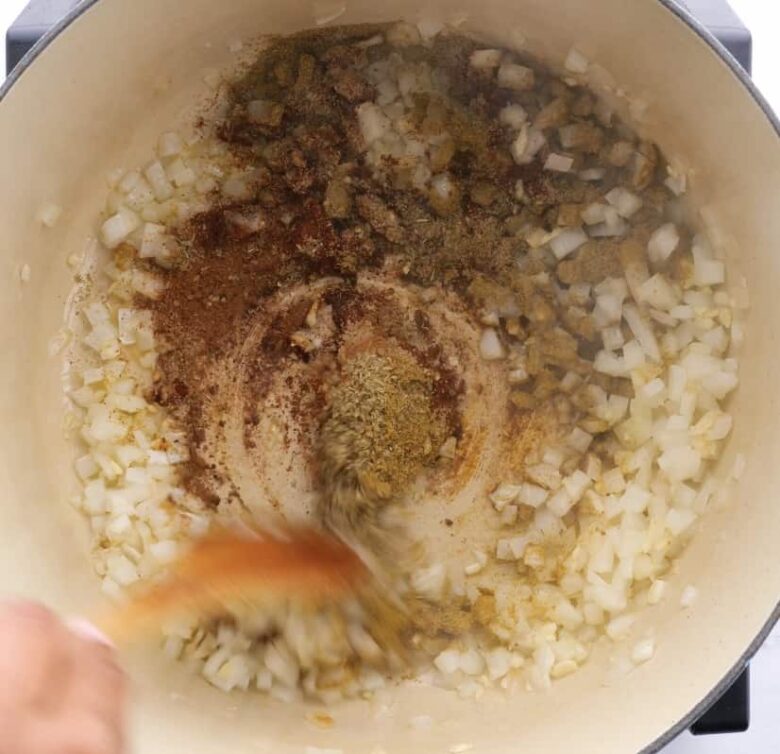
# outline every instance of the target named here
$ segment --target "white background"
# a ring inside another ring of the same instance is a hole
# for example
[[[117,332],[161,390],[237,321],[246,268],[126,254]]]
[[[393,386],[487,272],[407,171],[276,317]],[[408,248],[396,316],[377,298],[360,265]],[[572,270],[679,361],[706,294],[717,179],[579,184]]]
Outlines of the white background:
[[[757,655],[751,666],[751,708],[752,718],[750,730],[744,734],[713,736],[696,738],[686,733],[666,748],[662,754],[768,754],[780,751],[780,631],[776,631]],[[754,80],[776,111],[780,113],[780,7],[775,0],[729,0],[732,6],[753,34],[753,72]],[[27,0],[0,0],[0,30],[5,30],[26,5]],[[0,54],[0,72],[5,71],[5,49],[3,44]]]

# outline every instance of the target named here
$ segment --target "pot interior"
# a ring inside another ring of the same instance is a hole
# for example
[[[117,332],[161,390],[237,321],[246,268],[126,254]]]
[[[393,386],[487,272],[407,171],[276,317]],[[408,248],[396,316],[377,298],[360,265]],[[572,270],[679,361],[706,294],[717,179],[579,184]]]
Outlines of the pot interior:
[[[230,65],[229,44],[238,39],[311,27],[319,16],[338,14],[336,24],[402,19],[447,21],[507,47],[520,43],[559,67],[572,44],[612,73],[621,86],[647,104],[643,127],[665,152],[694,168],[693,193],[716,225],[717,240],[729,259],[731,285],[749,290],[739,388],[731,403],[737,424],[721,465],[727,470],[741,452],[748,463],[726,506],[708,512],[671,578],[674,595],[690,583],[700,592],[694,608],[683,612],[675,598],[653,608],[640,620],[656,629],[657,653],[652,661],[623,676],[611,673],[608,652],[597,652],[580,672],[555,684],[549,693],[486,694],[476,702],[424,686],[404,685],[373,701],[348,702],[331,711],[336,725],[323,731],[305,721],[310,708],[251,695],[223,695],[150,647],[127,653],[126,662],[134,683],[133,726],[137,750],[149,754],[169,752],[302,752],[308,745],[348,752],[432,752],[472,743],[475,752],[568,751],[576,740],[578,751],[603,753],[639,751],[691,710],[739,659],[775,610],[780,584],[774,549],[780,538],[780,509],[776,504],[780,395],[780,353],[772,323],[778,316],[780,218],[773,205],[780,188],[780,154],[775,127],[729,66],[675,14],[656,0],[626,4],[618,0],[485,0],[479,4],[399,0],[392,8],[365,0],[289,3],[278,0],[189,0],[100,0],[75,19],[21,75],[0,104],[0,156],[5,169],[0,186],[0,217],[5,231],[0,266],[0,485],[5,492],[0,510],[0,592],[35,597],[67,613],[88,614],[100,600],[99,583],[89,568],[87,527],[68,503],[76,489],[70,444],[63,438],[62,362],[54,350],[73,280],[66,261],[94,233],[109,170],[141,164],[160,133],[186,121],[203,94],[206,70]],[[35,213],[47,200],[63,205],[64,215],[54,230],[40,226]],[[434,718],[431,728],[415,729],[408,721],[421,713]],[[22,265],[29,265],[30,280],[21,282]]]

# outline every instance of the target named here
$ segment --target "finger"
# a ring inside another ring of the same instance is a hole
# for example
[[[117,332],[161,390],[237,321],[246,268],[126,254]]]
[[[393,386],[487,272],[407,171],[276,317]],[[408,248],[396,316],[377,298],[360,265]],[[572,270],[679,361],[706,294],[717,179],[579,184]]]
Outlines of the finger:
[[[75,710],[101,717],[118,727],[122,725],[126,691],[125,677],[118,664],[113,649],[101,643],[91,640],[77,639],[74,660],[77,672],[73,674],[68,691],[68,704]]]
[[[23,751],[35,754],[122,754],[124,747],[121,728],[99,716],[70,712],[53,721],[48,721],[42,725],[29,726],[25,735],[24,742],[27,748]]]
[[[73,638],[56,616],[46,608],[34,603],[11,603],[0,606],[0,707],[18,709],[26,704],[44,710],[56,705],[71,672],[71,653]]]
[[[81,618],[71,618],[66,621],[66,625],[70,630],[81,638],[88,641],[94,641],[112,648],[116,648],[108,636],[96,626],[88,620]]]

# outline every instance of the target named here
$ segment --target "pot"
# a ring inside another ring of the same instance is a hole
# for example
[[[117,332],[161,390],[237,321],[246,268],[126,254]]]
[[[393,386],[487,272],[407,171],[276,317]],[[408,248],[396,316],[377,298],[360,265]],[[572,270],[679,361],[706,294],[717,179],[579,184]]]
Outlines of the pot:
[[[581,671],[555,684],[549,693],[487,694],[476,702],[425,686],[396,688],[386,710],[364,700],[345,703],[333,711],[335,726],[323,731],[306,723],[307,708],[249,694],[225,695],[163,658],[155,647],[129,653],[124,660],[134,683],[132,729],[135,750],[147,754],[241,752],[296,754],[310,745],[352,754],[381,750],[409,754],[454,751],[459,744],[473,744],[473,752],[576,752],[605,754],[656,750],[698,716],[738,673],[778,617],[780,512],[777,502],[780,448],[780,344],[772,323],[780,314],[780,256],[776,252],[780,231],[780,155],[777,120],[733,60],[688,15],[667,0],[485,0],[480,3],[398,0],[392,8],[371,1],[289,3],[282,0],[87,0],[46,37],[3,87],[0,105],[0,223],[4,230],[0,270],[0,532],[0,592],[35,597],[68,614],[86,613],[99,599],[99,583],[89,567],[87,528],[67,502],[77,488],[72,469],[72,447],[63,436],[62,363],[55,347],[73,278],[65,260],[93,233],[108,170],[142,163],[157,136],[188,111],[202,89],[205,70],[229,64],[231,41],[265,33],[286,33],[312,26],[324,16],[338,16],[337,24],[405,18],[450,21],[510,48],[523,36],[527,48],[559,66],[572,45],[611,72],[628,93],[644,101],[632,113],[644,115],[641,126],[669,156],[695,167],[692,192],[714,223],[731,263],[731,280],[749,290],[739,388],[731,406],[737,425],[721,463],[727,468],[741,452],[748,463],[729,505],[708,513],[670,578],[678,585],[695,584],[699,596],[694,608],[683,612],[674,600],[656,607],[652,615],[658,646],[653,660],[624,675],[609,674],[609,653],[597,651]],[[41,225],[35,214],[47,200],[63,205],[64,215],[54,230]],[[435,723],[424,730],[409,725],[410,718],[428,714]]]

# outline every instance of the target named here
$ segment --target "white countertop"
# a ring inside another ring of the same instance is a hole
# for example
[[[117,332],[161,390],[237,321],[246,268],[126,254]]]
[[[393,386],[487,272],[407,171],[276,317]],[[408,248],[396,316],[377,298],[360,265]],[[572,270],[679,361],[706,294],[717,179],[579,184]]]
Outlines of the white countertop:
[[[663,754],[768,754],[780,751],[780,629],[776,629],[751,663],[751,726],[747,732],[741,734],[695,737],[686,732],[663,750]],[[732,6],[753,34],[753,79],[776,110],[780,114],[780,7],[775,0],[729,0]],[[6,29],[26,5],[26,0],[0,0],[0,29]],[[0,51],[0,72],[5,70],[5,48],[2,44]]]

